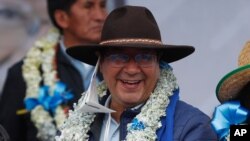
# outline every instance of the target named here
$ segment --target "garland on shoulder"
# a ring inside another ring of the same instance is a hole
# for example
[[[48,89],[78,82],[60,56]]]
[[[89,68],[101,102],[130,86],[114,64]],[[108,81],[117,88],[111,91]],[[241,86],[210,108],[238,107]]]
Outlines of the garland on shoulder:
[[[55,57],[56,51],[56,46],[58,42],[60,33],[54,28],[49,31],[47,35],[34,43],[34,45],[28,52],[23,64],[22,68],[22,72],[24,79],[26,83],[26,93],[24,101],[25,102],[26,110],[31,113],[31,119],[38,131],[37,136],[40,140],[49,141],[54,141],[55,136],[57,132],[59,125],[60,127],[66,118],[66,114],[63,108],[60,104],[72,98],[72,94],[66,91],[66,87],[64,83],[60,82],[57,76]]]
[[[142,108],[141,112],[133,119],[131,123],[129,123],[127,129],[128,133],[126,137],[126,141],[154,141],[157,139],[156,130],[162,127],[160,117],[167,116],[165,111],[170,101],[169,97],[173,95],[174,90],[178,89],[178,85],[176,81],[176,78],[172,72],[172,67],[161,70],[160,78],[154,91],[151,95],[149,99],[146,103]],[[56,137],[56,141],[86,141],[89,139],[88,132],[90,130],[90,126],[96,116],[95,113],[85,113],[79,112],[79,106],[83,102],[84,94],[83,95],[78,102],[79,103],[74,105],[74,110],[69,112],[69,117],[61,128],[61,135]],[[106,84],[103,82],[97,86],[98,96],[101,97],[106,94],[107,88]]]

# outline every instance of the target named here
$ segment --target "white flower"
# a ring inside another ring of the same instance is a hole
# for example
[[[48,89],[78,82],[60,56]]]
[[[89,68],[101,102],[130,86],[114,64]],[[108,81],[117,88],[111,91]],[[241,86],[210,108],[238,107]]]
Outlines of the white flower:
[[[48,35],[34,43],[34,47],[31,48],[27,54],[22,67],[22,72],[27,86],[25,99],[34,98],[38,98],[39,91],[41,79],[45,85],[49,86],[50,90],[49,95],[53,95],[55,84],[58,80],[56,77],[57,73],[55,69],[54,62],[55,57],[56,45],[58,41],[59,36],[59,32],[55,29],[51,29],[48,34]],[[58,126],[62,125],[62,124],[66,118],[65,112],[64,112],[62,107],[60,106],[57,107],[53,117],[47,110],[46,111],[42,105],[38,105],[32,109],[31,114],[31,119],[38,131],[37,137],[41,140],[48,141],[54,141]],[[39,71],[41,67],[43,74]],[[57,124],[54,124],[54,120],[55,122]]]

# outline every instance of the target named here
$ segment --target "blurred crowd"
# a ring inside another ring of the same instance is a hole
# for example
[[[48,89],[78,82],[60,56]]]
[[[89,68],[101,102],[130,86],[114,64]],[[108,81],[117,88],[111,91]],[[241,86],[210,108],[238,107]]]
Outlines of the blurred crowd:
[[[0,0],[0,77],[0,93],[1,93],[4,81],[5,80],[8,68],[23,57],[29,48],[31,47],[34,40],[40,37],[45,34],[50,26],[50,22],[47,13],[46,4],[46,0]]]

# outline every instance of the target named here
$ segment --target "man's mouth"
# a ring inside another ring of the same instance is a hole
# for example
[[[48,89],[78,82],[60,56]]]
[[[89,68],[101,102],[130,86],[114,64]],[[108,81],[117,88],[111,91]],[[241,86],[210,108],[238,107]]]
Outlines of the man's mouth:
[[[141,81],[142,80],[121,80],[124,84],[133,85],[139,84]]]

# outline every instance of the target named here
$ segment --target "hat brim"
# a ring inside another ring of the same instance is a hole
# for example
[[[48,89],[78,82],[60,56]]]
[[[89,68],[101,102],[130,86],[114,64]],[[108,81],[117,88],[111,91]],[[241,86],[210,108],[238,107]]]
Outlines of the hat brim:
[[[161,59],[169,63],[179,60],[193,53],[195,49],[193,48],[195,47],[184,45],[141,45],[141,46],[137,44],[133,45],[134,44],[131,44],[127,45],[81,45],[77,46],[69,47],[66,51],[69,55],[76,59],[93,66],[96,64],[98,58],[96,54],[96,52],[100,51],[104,49],[121,49],[125,47],[131,48],[142,49],[153,49],[161,53],[162,54]]]
[[[250,81],[250,65],[247,65],[240,67],[232,71],[224,76],[219,82],[216,88],[216,95],[218,99],[221,103],[237,98],[239,93],[244,86]]]

